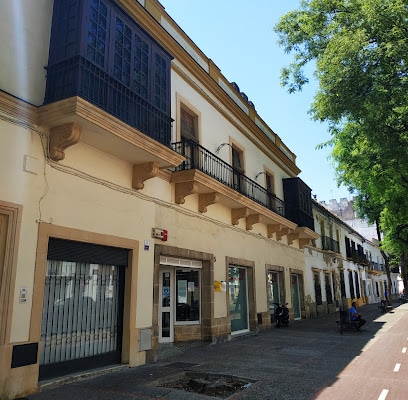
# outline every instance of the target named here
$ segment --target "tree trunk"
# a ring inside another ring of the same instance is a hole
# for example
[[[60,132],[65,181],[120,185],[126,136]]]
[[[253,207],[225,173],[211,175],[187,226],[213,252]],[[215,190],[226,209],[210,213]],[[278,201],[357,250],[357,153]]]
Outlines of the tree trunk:
[[[382,250],[380,250],[382,256],[384,260],[384,264],[387,277],[387,288],[388,296],[383,295],[385,296],[389,306],[390,305],[391,305],[390,299],[392,299],[392,285],[391,274],[389,264],[389,258],[386,253]],[[381,243],[381,233],[378,219],[376,219],[376,228],[378,241]]]
[[[404,252],[402,256],[401,257],[401,276],[403,281],[404,291],[405,295],[407,292],[408,275],[407,270],[407,253]]]

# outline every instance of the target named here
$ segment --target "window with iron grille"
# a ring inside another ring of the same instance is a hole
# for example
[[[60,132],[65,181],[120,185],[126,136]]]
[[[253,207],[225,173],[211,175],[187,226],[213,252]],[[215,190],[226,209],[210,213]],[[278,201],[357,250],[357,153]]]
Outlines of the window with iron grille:
[[[320,273],[316,272],[315,274],[314,272],[314,284],[315,290],[316,304],[318,305],[322,305],[322,295],[321,288]]]
[[[340,271],[340,279],[341,291],[341,295],[344,299],[346,296],[346,291],[344,275],[344,271]]]
[[[358,272],[355,272],[355,277],[356,293],[356,297],[359,298],[361,297],[360,291],[360,287],[359,280]]]
[[[170,65],[172,56],[163,48],[128,14],[113,0],[61,0],[54,3],[53,19],[51,33],[49,59],[47,68],[47,84],[44,104],[75,96],[79,96],[108,112],[166,145],[170,145],[171,127],[170,102]]]
[[[325,274],[325,286],[327,303],[330,304],[334,303],[333,302],[332,287],[331,288],[330,276],[329,274]]]
[[[353,279],[353,272],[351,271],[349,271],[349,281],[350,293],[351,299],[354,299],[355,297],[355,293]]]

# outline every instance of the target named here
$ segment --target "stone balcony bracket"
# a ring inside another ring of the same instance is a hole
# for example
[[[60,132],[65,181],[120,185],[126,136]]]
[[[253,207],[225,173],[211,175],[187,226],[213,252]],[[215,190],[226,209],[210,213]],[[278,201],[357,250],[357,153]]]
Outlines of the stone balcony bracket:
[[[303,249],[305,246],[310,244],[310,240],[312,239],[306,238],[299,238],[299,248]]]
[[[132,186],[134,189],[139,190],[144,188],[144,181],[145,181],[154,177],[158,174],[159,170],[159,166],[154,162],[145,163],[133,165]]]
[[[257,223],[261,223],[262,221],[262,215],[260,214],[250,214],[252,215],[248,215],[246,219],[246,228],[247,230],[251,230],[253,229],[253,225]]]
[[[198,192],[198,185],[193,181],[185,181],[187,182],[183,182],[177,183],[175,185],[175,202],[178,204],[184,204],[185,202],[185,197],[189,196]]]
[[[52,160],[57,162],[65,158],[65,154],[64,150],[69,147],[75,144],[80,140],[81,134],[81,125],[74,123],[70,123],[58,126],[57,126],[50,129],[49,138],[49,155]]]
[[[299,238],[299,233],[293,232],[291,234],[290,232],[287,236],[288,243],[289,245],[293,243],[294,240],[298,240]]]
[[[288,235],[291,231],[291,229],[289,228],[282,228],[280,231],[276,232],[276,238],[279,242],[282,238],[282,237]]]
[[[268,238],[272,238],[274,233],[280,232],[283,228],[283,225],[281,224],[268,224],[267,227],[267,234]]]
[[[249,214],[249,209],[245,207],[241,208],[235,208],[231,209],[231,221],[233,225],[238,225],[240,219],[245,218],[247,218]]]
[[[199,212],[201,213],[205,213],[207,212],[207,208],[208,206],[216,203],[219,201],[219,197],[217,193],[213,192],[211,193],[205,193],[199,194]]]

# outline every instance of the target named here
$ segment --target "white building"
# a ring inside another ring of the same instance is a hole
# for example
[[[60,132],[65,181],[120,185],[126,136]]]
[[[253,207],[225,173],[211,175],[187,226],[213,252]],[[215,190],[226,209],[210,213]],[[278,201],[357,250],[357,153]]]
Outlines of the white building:
[[[321,236],[314,242],[314,246],[305,246],[306,280],[307,284],[306,293],[306,307],[312,317],[333,312],[341,308],[346,309],[350,306],[352,301],[357,301],[359,305],[380,302],[384,297],[385,290],[388,285],[382,256],[377,242],[368,240],[363,236],[319,203],[314,202],[313,209],[316,231]],[[394,297],[398,292],[398,273],[391,273],[392,288],[388,288],[388,292]]]

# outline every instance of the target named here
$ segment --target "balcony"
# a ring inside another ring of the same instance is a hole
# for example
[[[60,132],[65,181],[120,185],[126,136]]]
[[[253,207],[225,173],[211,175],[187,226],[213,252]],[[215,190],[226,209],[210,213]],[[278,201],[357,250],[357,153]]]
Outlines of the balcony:
[[[287,234],[289,242],[299,238],[301,244],[307,244],[310,239],[315,239],[319,236],[307,227],[297,227],[296,223],[288,219],[286,213],[286,203],[255,182],[197,143],[191,140],[186,140],[172,144],[174,150],[185,158],[185,161],[174,169],[172,180],[176,185],[176,200],[177,204],[183,204],[186,196],[197,193],[199,194],[199,212],[206,212],[208,206],[219,201],[231,208],[232,224],[237,225],[240,218],[246,218],[246,227],[249,231],[255,223],[265,223],[268,227],[268,234],[270,238],[274,232],[278,240]]]
[[[48,104],[63,99],[78,96],[107,112],[127,124],[166,146],[170,145],[172,119],[163,112],[132,91],[119,81],[88,60],[81,56],[76,56],[72,58],[47,68],[47,89],[44,103]]]
[[[181,142],[173,143],[173,147],[176,152],[183,155],[186,159],[183,163],[176,168],[177,171],[197,169],[241,194],[267,208],[280,216],[285,217],[285,203],[273,194],[269,192],[254,181],[250,179],[216,156],[197,143],[191,140],[187,140]]]
[[[370,268],[372,263],[368,260],[366,255],[362,254],[361,253],[357,251],[349,250],[347,253],[347,259],[353,262],[362,266]]]
[[[47,87],[45,105],[39,108],[40,121],[42,125],[50,128],[50,141],[58,142],[60,137],[68,135],[67,131],[71,131],[71,145],[80,140],[85,143],[134,164],[143,165],[147,163],[154,163],[157,168],[165,168],[177,165],[183,161],[183,157],[173,151],[170,146],[171,118],[137,95],[111,76],[81,56],[77,56],[47,68]],[[56,162],[64,157],[54,151],[51,142],[51,156]]]
[[[339,242],[332,239],[332,238],[325,236],[321,236],[322,244],[322,248],[323,250],[332,251],[336,253],[340,253],[339,244]]]

